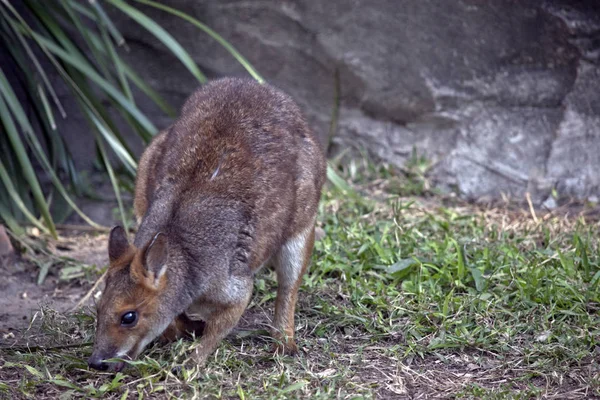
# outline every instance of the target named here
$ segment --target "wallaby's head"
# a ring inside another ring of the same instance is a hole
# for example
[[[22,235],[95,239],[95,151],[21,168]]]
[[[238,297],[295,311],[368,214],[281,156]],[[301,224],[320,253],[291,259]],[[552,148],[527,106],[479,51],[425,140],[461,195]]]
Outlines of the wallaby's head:
[[[167,285],[167,266],[168,252],[166,235],[158,232],[151,241],[142,248],[138,248],[130,244],[124,229],[118,226],[110,231],[108,249],[110,265],[107,275],[105,289],[97,308],[97,326],[93,352],[88,361],[89,367],[101,370],[111,369],[117,371],[122,369],[123,363],[108,363],[104,361],[111,358],[134,359],[154,339],[163,332],[173,318],[166,310],[165,290]]]

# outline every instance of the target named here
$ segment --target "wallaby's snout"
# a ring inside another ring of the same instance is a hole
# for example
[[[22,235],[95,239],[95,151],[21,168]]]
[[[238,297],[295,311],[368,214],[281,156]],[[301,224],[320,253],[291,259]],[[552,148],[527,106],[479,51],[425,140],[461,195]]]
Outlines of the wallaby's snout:
[[[93,369],[104,371],[108,370],[109,366],[109,364],[105,362],[104,361],[102,357],[100,357],[96,354],[92,354],[88,360],[88,366]]]
[[[101,371],[108,371],[110,370],[114,372],[118,372],[122,370],[124,366],[124,362],[110,362],[104,361],[114,357],[112,356],[105,356],[98,352],[94,352],[88,359],[88,364],[89,368],[94,369]]]
[[[94,369],[101,371],[106,371],[111,370],[115,372],[118,372],[122,370],[124,366],[124,362],[110,362],[104,361],[113,357],[106,357],[101,354],[95,351],[88,359],[88,364],[89,368]]]

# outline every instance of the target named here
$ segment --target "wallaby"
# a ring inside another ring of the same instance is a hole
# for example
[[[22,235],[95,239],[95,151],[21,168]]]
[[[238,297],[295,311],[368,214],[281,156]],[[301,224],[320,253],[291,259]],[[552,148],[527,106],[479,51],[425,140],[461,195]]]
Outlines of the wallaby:
[[[120,371],[124,363],[106,363],[109,358],[135,359],[153,339],[173,340],[188,333],[202,334],[190,358],[201,366],[239,320],[251,298],[254,274],[265,264],[274,264],[278,283],[273,329],[278,351],[293,354],[297,352],[294,336],[294,313],[299,286],[310,261],[314,239],[315,220],[326,173],[326,161],[318,141],[309,128],[298,107],[289,96],[269,85],[245,79],[225,78],[210,82],[193,93],[183,106],[180,117],[166,130],[156,136],[140,158],[136,183],[134,207],[139,226],[133,244],[129,243],[125,230],[118,226],[111,230],[108,244],[109,266],[105,288],[97,308],[97,327],[93,353],[87,362],[91,368]]]

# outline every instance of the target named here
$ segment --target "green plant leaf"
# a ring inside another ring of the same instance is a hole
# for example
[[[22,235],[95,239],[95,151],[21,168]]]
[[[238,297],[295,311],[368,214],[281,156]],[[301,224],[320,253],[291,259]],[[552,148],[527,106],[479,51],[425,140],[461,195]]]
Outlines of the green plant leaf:
[[[90,1],[90,3],[94,9],[97,16],[101,19],[102,23],[106,26],[110,33],[112,35],[118,46],[121,46],[125,44],[125,40],[111,20],[107,15],[103,9],[99,1]]]
[[[35,54],[23,36],[20,32],[18,25],[7,15],[3,8],[0,8],[0,12],[4,15],[5,19],[12,28],[16,36],[25,50],[40,76],[41,76],[42,80],[47,88],[62,116],[66,118],[66,113],[55,92],[45,71],[40,62],[35,55]],[[8,2],[4,2],[5,5],[19,21],[23,25],[24,20],[14,7]]]
[[[105,128],[99,120],[94,116],[92,112],[86,109],[88,118],[92,121],[96,128],[96,141],[101,157],[103,163],[106,169],[116,197],[124,229],[128,231],[128,225],[126,216],[123,205],[119,184],[107,154],[101,137],[99,136],[101,131],[105,130]]]
[[[3,124],[28,185],[36,202],[38,208],[47,227],[44,227],[38,223],[36,218],[26,208],[22,200],[18,195],[3,164],[0,161],[0,174],[7,190],[15,202],[20,208],[31,222],[39,228],[49,233],[55,238],[57,238],[57,233],[42,191],[24,146],[18,133],[11,115],[4,100],[5,90],[0,90],[0,118]]]
[[[53,183],[59,192],[72,209],[85,221],[92,226],[99,228],[103,227],[93,221],[84,213],[83,213],[71,198],[50,164],[24,112],[2,69],[0,69],[0,90],[7,101],[7,103],[20,125],[22,130],[28,138],[38,160],[42,165],[50,177]]]
[[[358,195],[350,185],[343,179],[337,173],[333,167],[328,162],[327,169],[327,177],[329,181],[333,184],[336,189],[354,198],[358,197]]]
[[[67,63],[83,73],[84,75],[95,83],[104,91],[116,101],[148,131],[154,134],[158,131],[156,128],[144,114],[113,85],[101,76],[88,64],[83,62],[79,59],[63,50],[55,44],[37,33],[30,31],[31,35],[39,42],[41,46]]]

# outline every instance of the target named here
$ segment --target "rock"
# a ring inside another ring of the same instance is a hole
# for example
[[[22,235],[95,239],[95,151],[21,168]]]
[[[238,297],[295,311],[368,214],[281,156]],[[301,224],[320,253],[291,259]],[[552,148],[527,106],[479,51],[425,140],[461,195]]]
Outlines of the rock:
[[[208,24],[241,51],[266,79],[290,93],[301,105],[324,146],[327,142],[338,70],[340,94],[340,110],[338,128],[330,154],[349,148],[367,151],[373,158],[401,165],[409,159],[413,148],[430,158],[435,166],[431,172],[436,183],[469,198],[510,195],[522,198],[527,190],[538,205],[546,199],[554,186],[561,193],[582,197],[600,194],[600,91],[596,90],[600,69],[600,3],[594,0],[518,2],[511,0],[460,0],[449,2],[442,0],[330,0],[324,3],[306,0],[262,1],[231,0],[224,2],[201,0],[166,0],[162,3],[179,9]],[[143,28],[107,6],[132,50],[124,54],[135,70],[173,104],[179,107],[197,82],[167,49]],[[208,77],[248,74],[220,45],[192,25],[160,10],[139,6],[186,47]],[[156,124],[165,128],[170,119],[159,116],[146,100],[137,102],[144,110],[150,110]]]
[[[10,255],[14,253],[14,249],[12,245],[9,237],[4,226],[0,224],[0,257],[5,257]]]
[[[324,239],[326,235],[326,233],[323,228],[319,227],[315,227],[315,236],[314,240],[316,241],[320,241]]]
[[[556,208],[557,207],[557,203],[554,197],[550,196],[542,203],[542,206],[548,210],[552,210]]]

